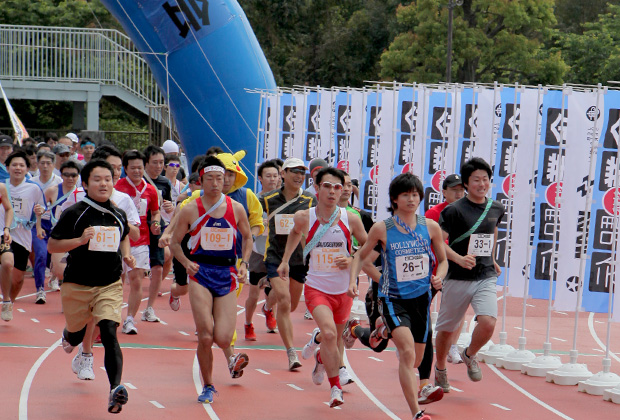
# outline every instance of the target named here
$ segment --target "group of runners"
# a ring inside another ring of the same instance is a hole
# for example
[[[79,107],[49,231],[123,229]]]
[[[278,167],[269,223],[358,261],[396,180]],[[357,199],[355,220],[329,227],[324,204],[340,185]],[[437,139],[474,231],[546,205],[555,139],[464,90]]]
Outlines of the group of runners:
[[[104,364],[110,384],[108,412],[119,413],[129,396],[121,381],[123,359],[116,332],[120,325],[124,334],[138,334],[137,317],[142,296],[142,281],[150,279],[148,301],[140,319],[145,322],[159,322],[153,307],[164,277],[173,269],[174,278],[169,297],[170,310],[178,311],[186,294],[196,326],[197,354],[203,385],[198,402],[212,403],[216,392],[213,379],[213,343],[222,350],[232,378],[240,378],[250,359],[244,352],[235,352],[237,299],[243,285],[247,283],[244,340],[257,341],[253,318],[263,289],[266,296],[261,308],[268,332],[278,332],[286,350],[288,370],[303,367],[293,343],[294,329],[291,319],[303,293],[308,315],[317,325],[301,354],[302,359],[314,358],[312,381],[319,386],[328,377],[331,408],[344,404],[342,386],[354,383],[344,364],[344,349],[354,347],[356,340],[375,351],[383,351],[392,339],[399,359],[398,375],[402,391],[414,419],[431,419],[419,406],[439,400],[450,391],[446,363],[464,363],[471,381],[483,379],[475,355],[493,335],[497,313],[495,284],[501,269],[494,260],[498,226],[505,212],[500,202],[487,198],[492,171],[485,161],[476,157],[464,163],[459,174],[448,175],[442,183],[445,202],[421,216],[420,206],[425,192],[421,181],[411,173],[397,175],[389,185],[390,217],[374,223],[370,214],[351,205],[355,185],[349,174],[316,158],[307,166],[298,158],[262,162],[256,173],[262,189],[258,195],[244,186],[248,179],[240,162],[246,152],[226,153],[215,146],[193,160],[187,179],[180,171],[179,147],[173,142],[121,153],[112,145],[100,145],[80,164],[69,158],[53,172],[59,150],[38,150],[36,156],[39,173],[31,180],[25,179],[31,163],[23,150],[5,152],[0,137],[0,160],[9,176],[0,187],[0,223],[4,229],[0,250],[3,321],[12,320],[14,302],[21,289],[31,250],[34,254],[35,280],[39,291],[48,259],[52,261],[51,272],[61,283],[60,292],[66,323],[61,346],[69,353],[78,348],[71,365],[79,379],[94,379],[92,344],[100,340],[105,350]],[[352,304],[359,294],[361,269],[372,279],[365,296],[369,326],[351,315]],[[477,318],[470,345],[459,353],[455,347],[467,307],[472,306]],[[443,293],[436,328],[434,384],[429,383],[434,356],[430,315],[431,300],[439,290]],[[123,281],[129,284],[127,312],[122,317]],[[308,174],[312,185],[303,190]],[[418,368],[420,377],[419,385],[414,370]],[[98,269],[90,269],[96,260]]]

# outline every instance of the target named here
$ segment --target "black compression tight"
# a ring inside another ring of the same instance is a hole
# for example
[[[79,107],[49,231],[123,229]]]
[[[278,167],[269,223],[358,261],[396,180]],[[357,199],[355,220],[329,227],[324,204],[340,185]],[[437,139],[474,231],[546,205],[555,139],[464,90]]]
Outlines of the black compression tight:
[[[102,344],[105,350],[104,365],[107,373],[111,388],[112,389],[119,385],[121,380],[123,364],[123,357],[120,346],[117,339],[117,329],[119,324],[113,321],[103,319],[98,324],[100,331]]]

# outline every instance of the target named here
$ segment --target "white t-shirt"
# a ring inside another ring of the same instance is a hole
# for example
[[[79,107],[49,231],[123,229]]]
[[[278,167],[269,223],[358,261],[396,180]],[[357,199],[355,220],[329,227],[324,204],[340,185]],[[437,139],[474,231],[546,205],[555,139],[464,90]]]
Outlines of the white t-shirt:
[[[44,192],[49,188],[56,186],[62,183],[62,178],[54,173],[53,172],[50,178],[45,184],[40,179],[40,175],[32,178],[31,181],[39,185]],[[42,220],[50,220],[50,210],[49,207],[42,216]]]
[[[11,185],[8,179],[6,185],[13,208],[16,222],[18,218],[22,220],[29,221],[33,216],[33,209],[36,204],[46,207],[45,199],[42,189],[35,183],[29,180],[25,180],[17,186]],[[32,236],[31,229],[28,229],[18,222],[16,227],[11,230],[12,239],[31,252]],[[0,228],[4,229],[4,207],[0,205]]]

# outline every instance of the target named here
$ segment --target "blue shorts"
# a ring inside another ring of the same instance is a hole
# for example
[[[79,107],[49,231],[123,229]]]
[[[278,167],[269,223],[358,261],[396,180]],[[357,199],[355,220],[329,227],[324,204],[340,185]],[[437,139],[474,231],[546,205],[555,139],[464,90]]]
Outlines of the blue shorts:
[[[235,267],[217,266],[198,263],[199,267],[199,271],[193,276],[189,276],[189,278],[209,290],[213,297],[222,297],[237,289],[237,271]]]
[[[308,267],[307,266],[289,266],[289,277],[294,280],[304,285],[306,278]],[[267,276],[269,279],[279,277],[279,274],[277,273],[277,269],[279,265],[272,263],[265,262],[265,266],[267,270]]]

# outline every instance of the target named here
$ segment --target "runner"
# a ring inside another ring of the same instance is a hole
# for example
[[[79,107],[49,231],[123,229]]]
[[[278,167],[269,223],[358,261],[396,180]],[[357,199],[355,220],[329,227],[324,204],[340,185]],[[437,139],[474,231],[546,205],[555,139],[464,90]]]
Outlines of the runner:
[[[40,204],[44,210],[45,204],[43,193],[38,185],[26,179],[29,166],[29,161],[25,153],[19,150],[12,153],[7,157],[6,162],[10,177],[4,181],[7,191],[7,199],[12,205],[14,214],[12,226],[10,226],[12,241],[10,245],[10,250],[4,249],[3,253],[12,253],[12,258],[8,256],[2,260],[3,306],[3,320],[11,321],[13,305],[22,288],[29,255],[32,249],[32,236],[31,229],[36,225],[37,235],[41,240],[45,234],[41,226],[41,216],[35,214],[35,205]],[[0,210],[0,217],[4,222],[5,218],[3,216],[4,206]],[[6,234],[6,230],[2,231]]]
[[[8,157],[13,151],[13,141],[11,137],[7,135],[0,135],[0,182],[3,182],[10,177],[7,168],[5,164]]]
[[[176,228],[173,233],[171,248],[175,256],[184,266],[191,279],[189,296],[198,336],[197,354],[204,386],[198,401],[204,403],[212,403],[215,390],[212,377],[213,361],[212,346],[215,342],[221,349],[230,346],[235,328],[236,312],[236,295],[237,281],[246,281],[248,261],[251,253],[251,231],[245,210],[241,204],[237,203],[222,193],[225,174],[225,165],[215,157],[207,157],[199,169],[204,194],[200,198],[190,202],[180,211]],[[191,255],[188,260],[180,245],[187,231],[192,235],[189,244]],[[237,271],[237,245],[240,235],[243,246],[241,263]],[[242,370],[244,366],[237,366]]]
[[[62,346],[68,354],[83,341],[88,322],[92,319],[100,327],[102,342],[105,352],[104,364],[110,385],[110,391],[108,399],[108,413],[119,413],[128,399],[127,389],[121,384],[123,361],[121,349],[117,339],[117,329],[121,321],[122,285],[120,278],[123,262],[131,267],[136,263],[130,252],[126,214],[109,202],[113,189],[113,169],[107,162],[100,160],[93,160],[83,167],[83,184],[88,193],[86,198],[63,212],[60,219],[52,232],[48,247],[50,253],[69,253],[65,278],[61,289],[62,305],[66,323],[62,339]]]
[[[309,268],[304,288],[307,308],[311,313],[318,327],[310,341],[321,344],[314,352],[315,362],[312,379],[315,384],[321,385],[327,372],[330,388],[330,408],[343,404],[342,387],[339,378],[342,356],[341,351],[342,333],[349,317],[354,295],[347,292],[351,289],[349,275],[352,247],[352,236],[356,237],[361,244],[365,243],[367,235],[360,218],[338,206],[345,179],[341,171],[334,168],[324,168],[317,173],[318,203],[316,207],[296,212],[294,218],[294,227],[289,235],[278,273],[281,279],[289,279],[289,260],[303,235],[306,239],[306,245],[302,254],[309,257]]]
[[[12,240],[9,228],[13,223],[14,212],[8,197],[6,186],[0,182],[0,202],[4,211],[4,226],[0,246],[0,262],[1,266],[0,277],[0,286],[3,298],[1,312],[1,319],[8,322],[12,319],[12,302],[9,297],[11,288],[11,272],[13,264],[13,256],[10,250]]]
[[[123,167],[128,177],[119,180],[116,185],[116,189],[127,194],[132,198],[140,217],[140,239],[136,241],[130,240],[132,254],[136,260],[135,267],[126,267],[130,286],[130,291],[128,300],[127,317],[123,324],[122,332],[126,334],[138,334],[134,319],[137,314],[142,296],[142,281],[145,275],[145,270],[150,270],[149,257],[150,232],[154,235],[159,235],[161,231],[159,206],[157,190],[143,179],[145,158],[144,154],[134,150],[125,153],[123,157]],[[152,294],[153,287],[149,287],[149,299],[141,320],[151,322],[160,322],[152,308],[158,289]],[[150,212],[150,222],[148,222],[147,212]]]
[[[92,158],[92,156],[96,148],[96,145],[94,141],[89,137],[85,137],[81,140],[80,145],[80,150],[83,156],[83,159],[84,163],[88,163]]]
[[[295,370],[301,366],[293,344],[293,329],[290,317],[290,313],[296,309],[303,289],[308,267],[304,264],[301,245],[297,247],[291,255],[290,262],[289,278],[280,278],[277,269],[282,260],[287,239],[293,226],[293,215],[300,210],[305,210],[315,206],[316,200],[314,196],[301,193],[301,187],[305,179],[306,168],[303,162],[297,158],[288,158],[283,165],[283,176],[284,184],[282,188],[261,197],[260,201],[264,210],[268,214],[269,234],[265,254],[265,264],[267,272],[277,304],[277,312],[276,316],[278,330],[287,351],[289,370]]]
[[[485,198],[490,186],[492,170],[486,162],[479,158],[473,158],[462,165],[461,172],[463,184],[468,194],[463,198],[449,205],[442,211],[439,223],[449,244],[446,248],[449,261],[449,269],[443,287],[441,305],[437,322],[435,384],[442,387],[445,392],[449,392],[450,386],[447,375],[446,362],[453,335],[459,333],[459,325],[470,304],[476,314],[477,324],[472,334],[471,343],[461,353],[461,358],[467,366],[468,377],[475,382],[482,380],[482,373],[475,355],[492,337],[497,317],[496,281],[501,269],[495,260],[498,226],[504,214],[504,207],[500,202]]]
[[[388,332],[390,333],[399,353],[399,378],[402,390],[410,410],[415,419],[430,420],[430,416],[419,410],[414,369],[419,366],[423,357],[426,341],[433,338],[428,335],[428,317],[432,283],[436,288],[440,288],[441,281],[447,270],[442,234],[438,225],[434,221],[415,215],[424,193],[422,182],[414,175],[408,173],[399,175],[389,185],[390,209],[393,216],[382,222],[376,223],[370,230],[367,242],[355,256],[351,272],[351,293],[357,293],[356,279],[362,267],[372,262],[374,258],[373,251],[378,244],[382,249],[383,269],[379,282],[378,295],[380,299],[379,309]],[[437,263],[437,274],[432,276],[432,268]],[[436,260],[431,249],[431,243],[435,250]]]

